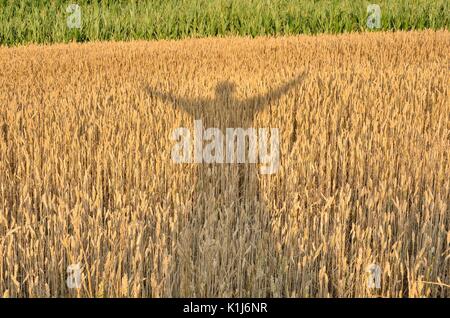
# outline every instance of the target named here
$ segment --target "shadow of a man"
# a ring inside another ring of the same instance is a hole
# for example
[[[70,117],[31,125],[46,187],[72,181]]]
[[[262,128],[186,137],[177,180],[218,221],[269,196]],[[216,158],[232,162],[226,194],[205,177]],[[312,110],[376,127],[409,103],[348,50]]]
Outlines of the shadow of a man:
[[[221,285],[220,281],[228,276],[230,271],[242,271],[239,275],[228,278],[229,284],[219,289],[208,287],[200,292],[194,288],[189,291],[181,292],[180,295],[189,296],[208,296],[212,297],[223,296],[258,296],[248,293],[255,289],[260,290],[259,296],[269,296],[270,279],[262,274],[277,264],[272,263],[274,238],[270,234],[270,214],[263,205],[259,184],[259,170],[256,163],[225,164],[221,163],[204,163],[196,165],[196,180],[193,185],[192,205],[195,211],[194,215],[190,215],[192,227],[191,232],[193,236],[190,248],[192,269],[203,274],[190,276],[190,286]],[[151,98],[157,98],[165,102],[170,103],[186,112],[195,120],[201,120],[204,129],[217,128],[224,134],[227,128],[252,128],[256,113],[263,110],[265,106],[275,102],[303,80],[307,76],[303,73],[281,86],[264,94],[241,101],[235,97],[235,84],[229,81],[224,81],[217,84],[214,98],[206,98],[190,99],[159,91],[148,87],[147,91]],[[211,253],[209,257],[199,257],[200,251],[205,251],[205,245],[215,241],[225,245],[229,251],[242,249],[237,242],[251,242],[257,239],[261,236],[261,242],[253,244],[254,249],[250,253],[225,257],[220,253]],[[204,229],[207,234],[198,232],[198,224],[212,224],[208,219],[229,220],[230,210],[234,220],[228,223],[220,221],[215,225],[225,227],[221,230]],[[177,277],[181,286],[185,278]],[[245,143],[247,154],[249,143]],[[243,262],[249,267],[243,269]]]

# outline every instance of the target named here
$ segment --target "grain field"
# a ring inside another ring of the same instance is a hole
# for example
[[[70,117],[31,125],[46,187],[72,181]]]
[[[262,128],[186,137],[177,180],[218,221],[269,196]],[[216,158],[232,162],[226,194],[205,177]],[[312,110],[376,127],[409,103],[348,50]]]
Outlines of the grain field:
[[[450,297],[450,33],[446,30],[335,35],[244,38],[198,39],[167,41],[104,42],[80,44],[31,45],[0,50],[0,297],[357,297]],[[176,164],[171,160],[173,130],[179,126],[194,130],[194,119],[202,119],[205,127],[279,128],[280,165],[275,174],[260,174],[260,163],[224,164]],[[67,267],[79,263],[82,269],[81,288],[67,288]],[[381,288],[369,288],[367,268],[372,263],[381,269]]]

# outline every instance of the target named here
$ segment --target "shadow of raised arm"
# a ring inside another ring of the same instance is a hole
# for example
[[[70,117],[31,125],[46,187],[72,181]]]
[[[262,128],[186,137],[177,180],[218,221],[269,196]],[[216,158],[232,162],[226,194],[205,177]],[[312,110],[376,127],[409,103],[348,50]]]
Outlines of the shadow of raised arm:
[[[203,105],[209,102],[209,100],[198,98],[200,99],[192,99],[181,97],[168,93],[158,91],[152,87],[148,86],[146,89],[150,97],[156,97],[165,102],[170,102],[174,106],[180,108],[192,116],[194,116],[199,109]]]
[[[306,78],[306,71],[291,80],[285,84],[263,95],[259,95],[248,99],[242,102],[242,106],[247,107],[253,107],[255,111],[261,110],[265,106],[272,101],[277,100],[287,93],[288,91],[301,82]]]

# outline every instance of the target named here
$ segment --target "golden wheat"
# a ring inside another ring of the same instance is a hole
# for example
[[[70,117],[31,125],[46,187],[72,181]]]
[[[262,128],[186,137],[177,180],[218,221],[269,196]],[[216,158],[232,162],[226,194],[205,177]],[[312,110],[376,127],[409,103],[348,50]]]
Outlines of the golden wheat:
[[[450,32],[412,32],[260,38],[201,39],[174,41],[78,44],[0,48],[0,296],[11,297],[127,297],[202,296],[345,297],[381,295],[387,297],[449,297],[450,272],[450,133],[449,65]],[[154,91],[198,102],[214,96],[216,85],[225,80],[235,84],[237,101],[263,95],[267,106],[259,111],[233,108],[234,104],[226,102],[200,110],[219,127],[234,127],[244,116],[251,127],[277,127],[280,131],[280,169],[273,175],[258,174],[255,164],[218,165],[174,164],[171,159],[171,131],[178,126],[193,128],[193,116],[181,108],[177,100],[156,96]],[[68,289],[66,266],[77,263],[83,265],[81,289]],[[381,290],[368,289],[366,267],[373,262],[381,267]],[[299,83],[277,99],[265,94],[300,74],[306,74]]]

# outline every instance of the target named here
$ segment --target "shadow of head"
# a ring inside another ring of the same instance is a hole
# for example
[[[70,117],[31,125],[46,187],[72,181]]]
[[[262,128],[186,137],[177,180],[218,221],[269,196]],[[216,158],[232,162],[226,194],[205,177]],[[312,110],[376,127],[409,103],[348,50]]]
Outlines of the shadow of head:
[[[224,99],[228,97],[231,97],[235,91],[236,87],[237,86],[233,83],[229,81],[223,81],[218,83],[215,89],[216,98]]]

